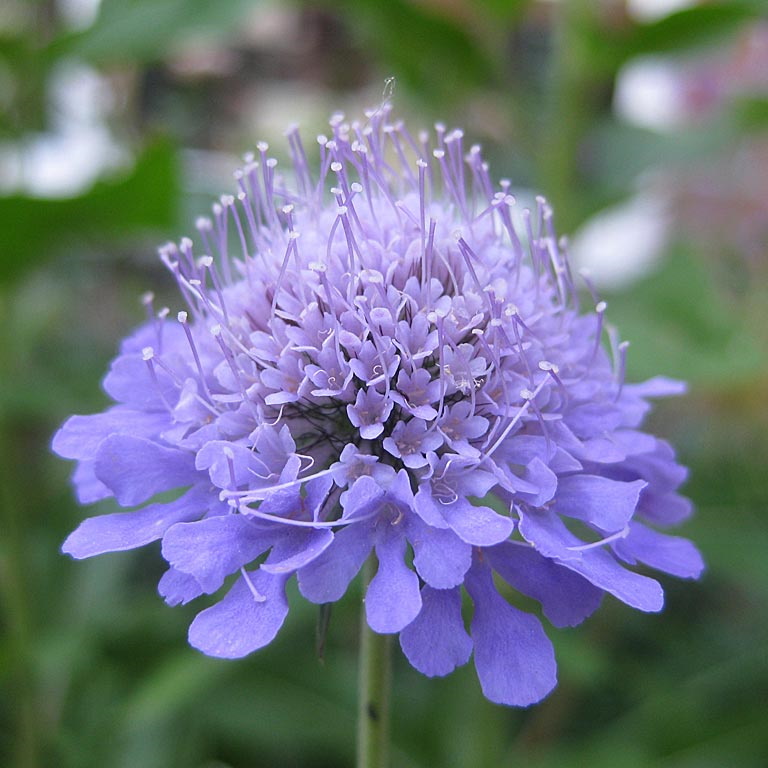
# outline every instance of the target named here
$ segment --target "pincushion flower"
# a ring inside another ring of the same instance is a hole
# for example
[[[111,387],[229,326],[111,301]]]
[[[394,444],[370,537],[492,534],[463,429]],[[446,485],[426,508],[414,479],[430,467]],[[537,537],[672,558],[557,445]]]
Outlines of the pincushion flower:
[[[660,377],[637,385],[624,382],[626,348],[604,324],[605,303],[583,307],[548,205],[539,198],[535,211],[519,210],[505,180],[495,188],[478,146],[466,150],[459,130],[412,136],[381,107],[360,124],[333,117],[330,137],[319,136],[319,174],[312,171],[297,130],[287,132],[292,164],[284,174],[263,143],[236,176],[240,192],[213,205],[213,218],[198,220],[199,245],[187,239],[161,248],[161,257],[178,284],[184,308],[176,314],[162,309],[125,341],[103,384],[115,404],[101,414],[71,417],[54,437],[54,451],[78,462],[73,481],[83,504],[113,496],[126,511],[86,519],[62,546],[76,559],[159,541],[169,567],[158,588],[170,605],[221,592],[221,598],[196,616],[189,630],[189,643],[213,657],[241,657],[273,641],[287,614],[286,581],[296,576],[301,596],[318,605],[339,600],[372,553],[379,565],[365,592],[366,621],[375,632],[397,634],[409,663],[427,676],[444,675],[473,658],[483,691],[491,701],[524,707],[543,698],[557,683],[553,649],[538,617],[513,605],[515,592],[534,600],[554,627],[575,626],[595,610],[606,592],[640,611],[659,611],[664,598],[658,581],[633,569],[639,564],[685,578],[698,577],[703,562],[691,542],[664,532],[689,516],[692,505],[677,492],[686,475],[668,443],[640,430],[651,397],[679,394],[683,385]],[[468,624],[462,609],[462,587],[469,596]]]

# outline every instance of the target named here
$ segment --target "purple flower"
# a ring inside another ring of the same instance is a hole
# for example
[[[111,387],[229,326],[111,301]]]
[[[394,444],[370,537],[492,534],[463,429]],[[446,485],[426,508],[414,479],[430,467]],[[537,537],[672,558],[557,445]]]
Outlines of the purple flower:
[[[302,595],[316,604],[338,601],[373,552],[379,564],[364,599],[367,621],[375,632],[398,633],[406,658],[425,675],[446,675],[473,655],[482,689],[491,701],[524,707],[542,699],[556,684],[553,649],[538,618],[511,605],[503,594],[512,589],[538,602],[547,621],[557,627],[577,625],[595,610],[605,592],[644,612],[662,609],[660,583],[631,569],[638,563],[684,578],[697,578],[704,564],[692,543],[664,532],[689,516],[692,507],[677,491],[687,475],[667,443],[640,430],[652,397],[679,394],[683,385],[659,377],[640,385],[624,383],[626,345],[603,339],[604,304],[582,307],[549,207],[539,198],[535,211],[518,210],[505,182],[495,189],[477,146],[465,151],[462,134],[437,126],[435,143],[388,123],[386,107],[359,123],[332,118],[331,138],[319,137],[320,175],[310,168],[297,130],[287,133],[293,164],[284,175],[263,143],[236,176],[240,192],[213,205],[213,220],[199,220],[199,251],[187,239],[160,249],[186,307],[175,317],[151,309],[149,321],[125,341],[103,384],[116,404],[101,414],[71,417],[54,437],[54,451],[78,462],[73,481],[83,504],[113,496],[127,511],[86,519],[62,546],[76,559],[159,541],[169,566],[159,590],[171,605],[227,589],[225,596],[194,618],[189,642],[209,655],[238,658],[272,641],[287,615],[286,582],[295,575]],[[474,606],[467,626],[462,613],[462,588]]]

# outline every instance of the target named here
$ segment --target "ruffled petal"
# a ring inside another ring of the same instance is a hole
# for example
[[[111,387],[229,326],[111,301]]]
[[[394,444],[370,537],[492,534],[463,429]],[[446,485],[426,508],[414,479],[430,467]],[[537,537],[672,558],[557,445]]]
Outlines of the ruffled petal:
[[[638,561],[657,569],[681,578],[698,578],[704,570],[704,562],[700,553],[693,543],[687,539],[658,532],[638,523],[633,523],[630,528],[630,535],[626,538],[615,542],[614,549],[618,556],[630,563]]]
[[[473,643],[466,631],[461,612],[461,592],[459,588],[447,589],[433,589],[428,584],[421,589],[422,607],[417,617],[400,632],[400,646],[413,667],[428,677],[445,676],[468,661],[472,651]]]
[[[247,574],[250,585],[242,575],[226,596],[219,602],[198,614],[190,626],[188,637],[190,644],[207,655],[223,658],[240,658],[269,644],[277,634],[288,614],[288,604],[285,593],[286,576],[276,576],[259,571]]]
[[[179,523],[169,528],[163,539],[162,552],[164,558],[175,568],[194,577],[205,593],[212,593],[221,587],[226,577],[241,567],[251,562],[271,546],[278,532],[265,530],[255,525],[243,515],[231,514],[212,517],[194,522]]]
[[[648,484],[642,481],[622,482],[594,475],[575,475],[559,479],[554,507],[558,513],[581,520],[606,532],[615,532],[623,529],[631,519],[638,504],[640,493]]]
[[[406,517],[406,527],[407,537],[414,550],[414,565],[420,577],[429,585],[442,591],[461,584],[464,576],[471,564],[472,550],[470,545],[463,541],[451,530],[436,528],[426,525],[418,516],[411,514]]]
[[[270,573],[291,573],[306,565],[312,561],[328,548],[334,537],[331,531],[327,529],[294,529],[285,531],[279,542],[275,546],[266,561],[260,568]]]
[[[553,648],[538,619],[513,607],[498,594],[493,584],[490,567],[475,565],[470,571],[465,582],[468,591],[475,605],[471,628],[476,669],[484,695],[495,703],[525,707],[540,701],[555,687],[557,681],[555,660]]]
[[[171,566],[163,575],[158,584],[158,591],[168,605],[173,606],[187,603],[203,594],[203,590],[193,576],[177,570]]]
[[[140,353],[129,353],[118,357],[112,363],[103,383],[104,390],[116,401],[137,410],[163,412],[168,411],[165,402],[174,402],[178,397],[178,388],[171,378],[161,367],[156,367],[157,385],[151,378],[146,364]]]
[[[135,511],[109,514],[86,519],[66,538],[61,550],[79,560],[107,552],[128,550],[145,545],[162,537],[170,527],[177,523],[196,519],[207,511],[209,499],[205,490],[198,487],[192,489],[175,501],[163,504],[153,504]]]
[[[335,534],[333,542],[318,557],[298,571],[298,581],[301,594],[312,602],[321,604],[339,600],[345,593],[352,579],[357,575],[373,546],[373,527],[366,523],[355,523],[346,526]]]
[[[521,515],[520,528],[522,534],[542,555],[552,558],[567,568],[580,574],[597,587],[613,595],[630,606],[646,612],[656,612],[662,609],[664,601],[663,591],[660,584],[654,579],[632,572],[617,562],[611,553],[600,547],[583,550],[584,543],[570,532],[556,515],[549,510],[536,510],[531,513]]]
[[[604,592],[576,573],[542,556],[531,547],[511,542],[506,542],[485,550],[491,565],[507,583],[522,593],[538,601],[542,606],[543,613],[554,626],[561,627],[578,625],[598,608]]]
[[[194,458],[191,453],[164,447],[150,440],[126,435],[112,435],[105,439],[100,445],[96,456],[94,468],[96,477],[112,491],[122,506],[132,506],[142,503],[158,493],[192,484],[197,476],[194,466]]]
[[[159,434],[171,424],[167,413],[149,413],[116,406],[102,413],[87,415],[75,415],[67,419],[55,435],[52,442],[52,450],[63,458],[83,460],[93,459],[101,442],[111,434],[129,434],[135,437],[151,437]]]
[[[368,624],[376,633],[397,633],[417,616],[421,607],[421,599],[418,576],[405,564],[406,538],[400,530],[392,530],[394,526],[390,526],[376,543],[376,550],[379,566],[376,574],[369,584],[365,598],[365,607]]]
[[[112,491],[97,478],[94,471],[94,461],[80,461],[77,466],[73,474],[72,481],[75,487],[77,498],[81,504],[91,504],[96,502],[113,496]]]
[[[514,523],[510,518],[500,515],[488,507],[474,505],[464,498],[460,497],[451,504],[442,505],[442,516],[451,529],[465,542],[474,546],[491,546],[507,539],[514,529]]]

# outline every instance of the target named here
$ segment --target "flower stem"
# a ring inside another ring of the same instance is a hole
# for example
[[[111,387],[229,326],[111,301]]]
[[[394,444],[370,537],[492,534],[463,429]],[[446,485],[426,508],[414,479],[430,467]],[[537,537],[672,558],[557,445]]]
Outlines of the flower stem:
[[[391,636],[378,634],[369,628],[364,611],[361,611],[358,701],[357,758],[356,768],[387,768],[389,748],[389,705],[391,681]],[[367,585],[375,572],[375,560],[371,556],[365,566],[365,584]]]

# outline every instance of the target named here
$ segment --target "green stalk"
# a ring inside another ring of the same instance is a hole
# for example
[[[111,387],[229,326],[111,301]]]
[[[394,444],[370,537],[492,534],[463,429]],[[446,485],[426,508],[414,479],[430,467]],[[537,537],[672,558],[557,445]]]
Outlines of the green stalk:
[[[357,768],[387,768],[389,759],[389,740],[391,669],[391,636],[378,634],[372,631],[366,621],[365,611],[362,609],[360,625],[360,647],[358,689]],[[366,588],[375,572],[375,559],[371,556],[365,566],[364,572]]]

